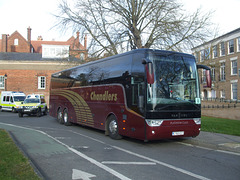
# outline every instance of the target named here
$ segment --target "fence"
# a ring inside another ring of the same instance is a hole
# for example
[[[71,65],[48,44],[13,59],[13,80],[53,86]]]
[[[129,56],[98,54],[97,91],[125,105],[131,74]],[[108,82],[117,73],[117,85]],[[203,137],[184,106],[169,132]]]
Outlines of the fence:
[[[202,106],[201,104],[202,110],[202,115],[206,116],[210,116],[224,118],[239,120],[240,120],[240,101],[238,100],[232,101],[234,100],[218,99],[206,99],[202,100]]]

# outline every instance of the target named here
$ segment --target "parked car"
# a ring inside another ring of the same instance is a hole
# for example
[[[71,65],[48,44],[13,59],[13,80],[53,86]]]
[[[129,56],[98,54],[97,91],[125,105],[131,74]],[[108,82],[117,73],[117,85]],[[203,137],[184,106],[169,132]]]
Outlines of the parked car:
[[[28,95],[22,104],[20,105],[18,109],[18,113],[19,117],[23,117],[24,114],[32,115],[34,114],[38,116],[38,117],[42,116],[42,114],[46,115],[48,110],[44,95],[40,94],[30,94],[32,95]]]

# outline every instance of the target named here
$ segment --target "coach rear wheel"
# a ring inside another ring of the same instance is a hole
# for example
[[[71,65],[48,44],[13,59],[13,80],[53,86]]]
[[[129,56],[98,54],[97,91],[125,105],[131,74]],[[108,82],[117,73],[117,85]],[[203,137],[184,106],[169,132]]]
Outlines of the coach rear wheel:
[[[72,124],[69,122],[68,111],[66,108],[63,113],[63,117],[64,125],[68,126]]]
[[[63,115],[62,110],[60,107],[57,112],[57,121],[61,124],[65,123],[64,122],[63,119]]]
[[[109,136],[113,139],[118,140],[122,138],[122,136],[118,134],[118,125],[116,117],[113,115],[111,115],[107,120],[107,130],[109,134]]]

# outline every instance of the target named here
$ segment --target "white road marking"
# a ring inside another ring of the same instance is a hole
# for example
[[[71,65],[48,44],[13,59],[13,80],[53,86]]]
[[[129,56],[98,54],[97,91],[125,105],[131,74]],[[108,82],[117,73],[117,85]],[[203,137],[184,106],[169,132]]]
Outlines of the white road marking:
[[[136,156],[140,158],[145,159],[149,161],[151,161],[161,165],[169,168],[182,173],[193,177],[198,179],[205,180],[211,180],[207,178],[185,170],[169,164],[153,159],[142,155],[138,154],[134,152],[129,151],[119,147],[115,146],[112,146],[115,148],[122,151],[132,155]]]
[[[91,158],[80,152],[72,148],[53,137],[42,131],[34,129],[28,128],[23,127],[10,124],[6,124],[4,125],[7,125],[20,128],[32,130],[42,133],[51,138],[57,142],[68,148],[71,151],[83,158],[94,164],[112,174],[120,179],[129,180],[129,178],[125,176],[106,166],[92,158]],[[116,146],[108,145],[114,148],[129,154],[158,164],[174,170],[179,172],[193,177],[198,179],[205,180],[210,180],[207,178],[202,176],[191,172],[163,162],[144,156]],[[95,141],[107,145],[104,142],[94,138],[78,133],[74,132],[74,133],[82,136],[93,140]],[[3,123],[0,123],[1,124],[5,124]],[[72,130],[71,132],[73,132]]]
[[[156,165],[156,163],[152,162],[129,162],[115,161],[104,161],[100,163],[104,164],[108,164],[123,165]]]
[[[87,160],[92,163],[108,172],[122,180],[131,180],[131,179],[125,176],[110,168],[106,166],[92,158],[91,158],[80,152],[74,149],[63,143],[57,139],[49,135],[42,131],[34,129],[24,127],[11,124],[0,123],[1,124],[10,126],[19,128],[24,129],[35,131],[43,134],[54,140],[60,144],[64,146],[74,153],[83,158]]]
[[[184,146],[194,147],[202,149],[207,150],[218,152],[225,153],[225,154],[229,154],[233,155],[240,156],[240,153],[231,152],[231,151],[217,150],[205,147],[194,145],[186,143],[180,142],[176,142],[179,144],[186,145]]]
[[[75,169],[72,169],[72,180],[77,180],[81,179],[84,180],[91,180],[89,179],[97,176],[89,173],[86,173],[86,172]]]
[[[74,149],[69,147],[66,144],[66,148],[67,146],[69,150],[70,150],[81,157],[87,160],[93,164],[94,164],[99,167],[105,170],[115,176],[119,178],[119,179],[126,180],[131,180],[131,179],[125,176],[110,168],[106,166],[92,158],[91,158],[80,152]]]

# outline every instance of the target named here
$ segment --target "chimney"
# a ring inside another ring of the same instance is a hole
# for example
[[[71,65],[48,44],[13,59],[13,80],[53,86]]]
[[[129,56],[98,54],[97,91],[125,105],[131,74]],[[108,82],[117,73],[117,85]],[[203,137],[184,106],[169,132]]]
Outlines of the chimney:
[[[84,48],[87,49],[87,34],[85,34],[84,41]]]
[[[8,35],[6,34],[2,34],[2,39],[1,52],[7,52],[7,43]]]
[[[27,39],[29,46],[29,51],[31,54],[31,32],[32,28],[31,30],[30,25],[27,29]]]
[[[77,43],[76,41],[78,47],[79,45],[79,36],[80,32],[78,30],[76,34],[77,34],[77,39],[76,37]]]
[[[31,43],[31,32],[32,28],[31,30],[30,25],[27,29],[27,39],[29,43],[30,45]]]

